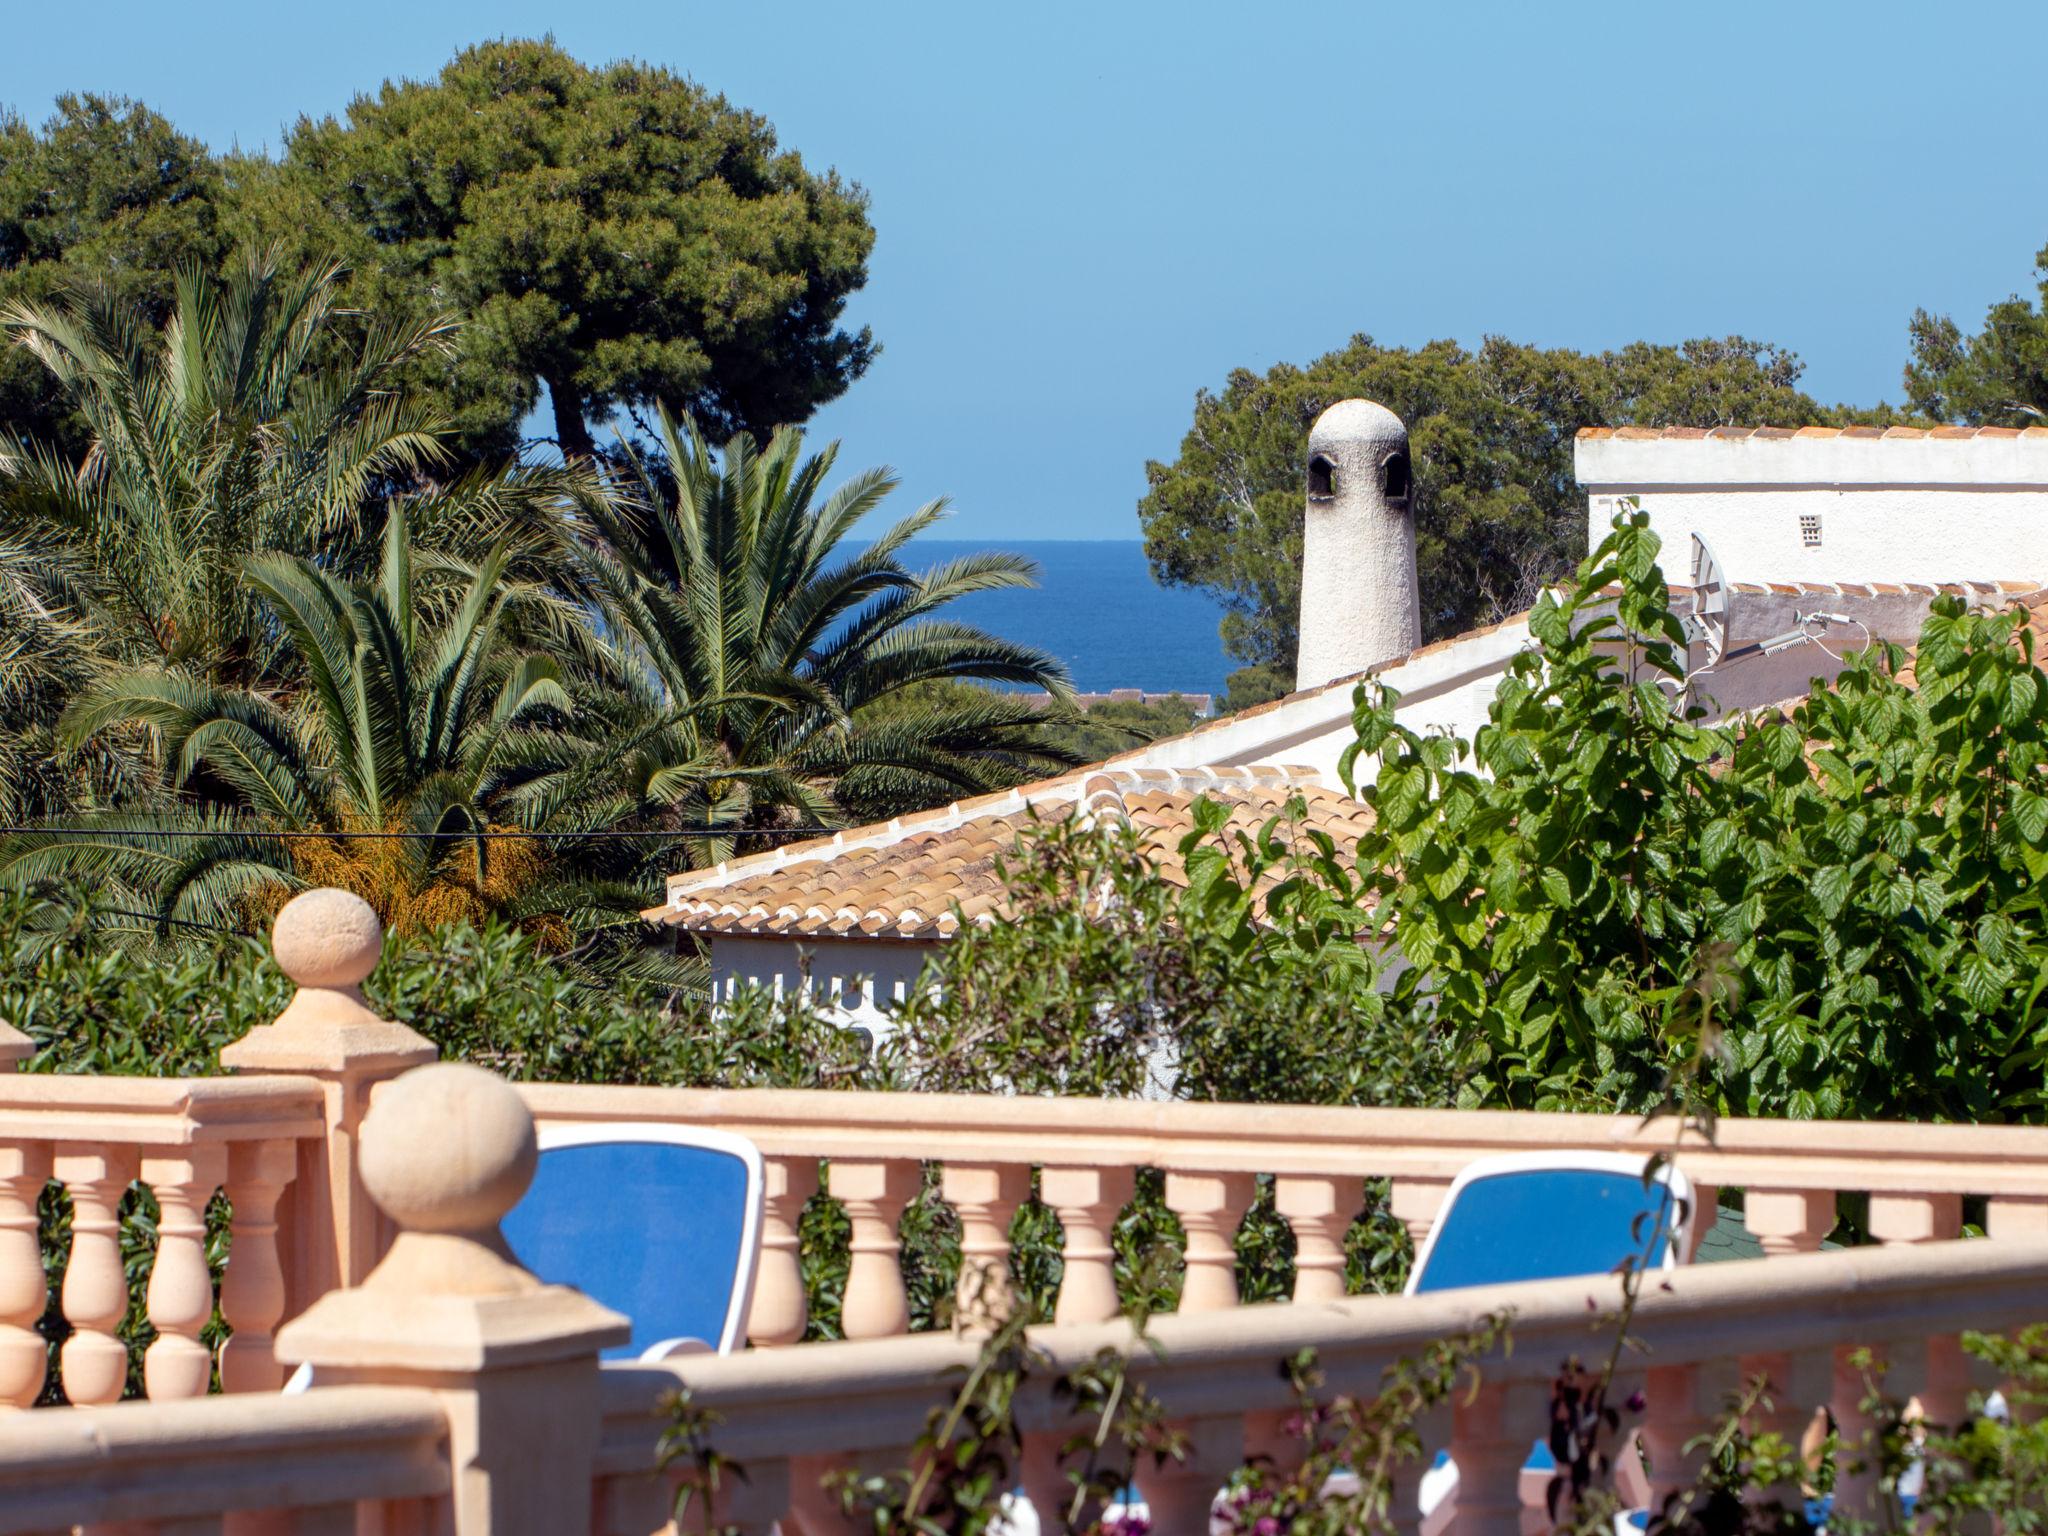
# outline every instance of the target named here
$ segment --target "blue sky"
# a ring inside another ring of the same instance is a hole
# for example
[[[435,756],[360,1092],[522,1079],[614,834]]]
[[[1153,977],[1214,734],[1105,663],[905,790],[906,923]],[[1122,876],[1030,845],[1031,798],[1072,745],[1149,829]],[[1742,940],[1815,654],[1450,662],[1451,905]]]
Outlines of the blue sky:
[[[630,54],[671,66],[772,118],[787,144],[866,185],[881,239],[853,319],[873,325],[886,355],[816,426],[846,441],[844,464],[894,463],[912,495],[953,495],[953,537],[1134,537],[1145,459],[1174,454],[1197,390],[1233,368],[1309,359],[1364,330],[1391,344],[1496,333],[1586,348],[1736,331],[1790,345],[1808,361],[1807,387],[1827,399],[1898,398],[1907,317],[1921,304],[1975,321],[1990,300],[2030,287],[2032,257],[2048,238],[2048,159],[2037,112],[2048,5],[1984,0],[1943,9],[1888,3],[1569,4],[1137,4],[700,4],[356,3],[349,6],[105,1],[92,7],[9,5],[0,57],[0,101],[39,121],[60,89],[87,88],[139,96],[212,144],[275,147],[298,112],[333,113],[389,75],[430,76],[457,47],[485,36],[549,32],[590,63]]]

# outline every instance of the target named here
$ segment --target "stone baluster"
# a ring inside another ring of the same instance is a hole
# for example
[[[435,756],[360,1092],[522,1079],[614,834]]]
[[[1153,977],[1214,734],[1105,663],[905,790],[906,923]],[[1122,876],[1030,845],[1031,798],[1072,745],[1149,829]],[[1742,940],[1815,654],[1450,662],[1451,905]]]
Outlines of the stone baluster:
[[[382,956],[382,927],[370,905],[347,891],[320,889],[300,894],[282,907],[272,926],[272,957],[299,990],[274,1023],[256,1028],[221,1051],[223,1066],[242,1075],[287,1074],[314,1077],[323,1083],[324,1139],[302,1143],[283,1228],[293,1242],[286,1267],[286,1315],[294,1315],[331,1289],[358,1285],[382,1254],[388,1233],[357,1172],[357,1142],[373,1086],[436,1057],[438,1048],[410,1028],[378,1017],[366,1004],[360,988]]]
[[[1024,1433],[1018,1469],[1018,1481],[1031,1504],[1039,1532],[1051,1536],[1067,1528],[1066,1516],[1076,1492],[1062,1467],[1061,1453],[1067,1437],[1066,1433],[1040,1430]],[[1085,1530],[1095,1525],[1100,1509],[1085,1509],[1072,1529]]]
[[[1662,1510],[1668,1497],[1689,1488],[1704,1464],[1704,1450],[1687,1448],[1711,1426],[1729,1385],[1724,1373],[1711,1371],[1694,1363],[1649,1367],[1644,1386],[1646,1410],[1640,1426],[1640,1439],[1647,1463],[1651,1510]]]
[[[1060,1325],[1103,1321],[1119,1315],[1120,1305],[1115,1282],[1113,1232],[1120,1213],[1134,1195],[1135,1171],[1127,1167],[1047,1167],[1040,1174],[1041,1199],[1055,1211],[1063,1227],[1063,1274],[1053,1322]]]
[[[1818,1251],[1835,1224],[1835,1197],[1831,1190],[1751,1188],[1746,1191],[1744,1215],[1746,1229],[1757,1238],[1767,1258]]]
[[[1421,1448],[1418,1455],[1395,1463],[1389,1470],[1388,1523],[1399,1536],[1416,1536],[1423,1526],[1423,1516],[1420,1506],[1421,1483],[1432,1467],[1436,1450],[1449,1444],[1453,1433],[1452,1407],[1449,1403],[1439,1402],[1417,1416],[1414,1427]],[[1444,1521],[1440,1518],[1432,1524],[1440,1529]]]
[[[819,1187],[816,1159],[775,1157],[764,1162],[764,1201],[761,1248],[747,1326],[749,1343],[756,1348],[792,1345],[801,1341],[808,1325],[807,1303],[801,1263],[800,1227],[803,1208]]]
[[[1292,1299],[1298,1303],[1338,1299],[1346,1295],[1346,1235],[1363,1207],[1363,1178],[1358,1176],[1315,1177],[1282,1174],[1275,1179],[1275,1208],[1288,1223],[1296,1240],[1295,1277]]]
[[[1521,1473],[1532,1443],[1542,1431],[1542,1388],[1530,1384],[1518,1389],[1499,1383],[1480,1387],[1455,1399],[1451,1455],[1458,1468],[1455,1529],[1459,1536],[1519,1536],[1522,1518]]]
[[[216,1145],[186,1148],[178,1156],[146,1156],[141,1163],[142,1180],[155,1192],[159,1208],[158,1243],[147,1292],[147,1316],[157,1335],[144,1354],[144,1384],[149,1399],[157,1401],[205,1397],[212,1377],[212,1354],[200,1336],[214,1313],[214,1291],[206,1253],[206,1211],[213,1194],[227,1175],[227,1149]]]
[[[1876,1521],[1881,1514],[1881,1447],[1876,1443],[1874,1415],[1863,1405],[1874,1387],[1881,1389],[1884,1383],[1884,1360],[1874,1356],[1866,1367],[1856,1364],[1857,1346],[1840,1344],[1834,1351],[1833,1391],[1830,1404],[1839,1437],[1835,1463],[1834,1508],[1837,1516]]]
[[[128,1349],[115,1334],[128,1310],[129,1296],[120,1242],[118,1205],[137,1172],[138,1160],[134,1150],[96,1145],[61,1144],[53,1161],[54,1176],[68,1188],[73,1202],[72,1237],[60,1299],[64,1316],[74,1331],[60,1349],[61,1383],[70,1402],[80,1405],[108,1404],[120,1399],[127,1381]]]
[[[944,1199],[957,1211],[961,1225],[961,1259],[956,1286],[955,1307],[957,1324],[974,1329],[989,1329],[1010,1316],[1014,1303],[1009,1266],[1011,1225],[1018,1209],[1030,1196],[1030,1168],[1022,1165],[948,1165],[943,1169],[941,1191]]]
[[[1430,1178],[1397,1178],[1391,1181],[1389,1207],[1394,1217],[1403,1223],[1418,1254],[1427,1238],[1449,1188],[1450,1180]]]
[[[629,1321],[568,1287],[543,1284],[512,1259],[497,1225],[528,1188],[539,1156],[532,1118],[517,1091],[480,1067],[441,1063],[409,1072],[387,1087],[360,1126],[358,1170],[364,1189],[398,1229],[388,1252],[357,1288],[331,1292],[277,1333],[279,1359],[313,1366],[321,1386],[361,1384],[415,1387],[434,1392],[446,1415],[453,1516],[441,1526],[469,1536],[504,1536],[592,1529],[593,1467],[601,1431],[598,1352],[630,1338]]]
[[[920,1167],[914,1160],[834,1160],[829,1169],[829,1192],[845,1205],[851,1225],[851,1259],[842,1304],[841,1329],[847,1339],[862,1339],[902,1335],[909,1331],[908,1300],[902,1273],[898,1221],[920,1186]]]
[[[223,1276],[220,1301],[222,1315],[233,1332],[221,1350],[220,1373],[224,1392],[274,1391],[283,1385],[284,1373],[274,1355],[274,1334],[285,1313],[287,1292],[280,1247],[278,1207],[295,1174],[299,1157],[294,1142],[258,1142],[235,1145],[229,1156],[227,1191],[233,1209],[230,1253]]]
[[[1914,1244],[1955,1239],[1961,1234],[1961,1195],[1951,1193],[1871,1193],[1868,1223],[1872,1235],[1885,1245]],[[1932,1335],[1925,1342],[1922,1360],[1900,1363],[1919,1366],[1922,1378],[1917,1398],[1921,1417],[1943,1427],[1959,1426],[1966,1408],[1969,1382],[1968,1364],[1956,1335]]]
[[[49,1148],[34,1143],[0,1142],[0,1410],[31,1407],[41,1392],[46,1372],[47,1345],[36,1327],[46,1308],[47,1292],[39,1245],[38,1201],[51,1172]]]
[[[1177,1426],[1186,1438],[1185,1458],[1155,1464],[1144,1460],[1136,1470],[1135,1480],[1148,1508],[1151,1531],[1161,1536],[1208,1536],[1212,1507],[1223,1485],[1245,1460],[1245,1434],[1242,1419],[1234,1416],[1186,1421]]]
[[[1991,1238],[2048,1239],[2048,1195],[2002,1195],[1992,1197],[1988,1203],[1986,1232]]]
[[[1184,1278],[1179,1311],[1193,1313],[1231,1308],[1238,1304],[1235,1237],[1256,1193],[1255,1175],[1247,1173],[1189,1173],[1168,1170],[1165,1179],[1165,1203],[1180,1220],[1185,1233]]]
[[[1768,1381],[1767,1404],[1752,1412],[1747,1423],[1753,1433],[1774,1432],[1796,1453],[1810,1425],[1817,1419],[1820,1407],[1828,1402],[1833,1388],[1833,1364],[1831,1355],[1770,1353],[1745,1355],[1738,1360],[1738,1375],[1743,1390],[1760,1377]],[[1746,1496],[1759,1508],[1775,1503],[1785,1508],[1797,1508],[1803,1493],[1799,1486],[1775,1484],[1749,1490]]]
[[[854,1457],[840,1455],[811,1455],[792,1458],[786,1465],[787,1495],[784,1531],[794,1530],[794,1536],[864,1536],[865,1523],[847,1512],[827,1481],[854,1470],[860,1465]]]

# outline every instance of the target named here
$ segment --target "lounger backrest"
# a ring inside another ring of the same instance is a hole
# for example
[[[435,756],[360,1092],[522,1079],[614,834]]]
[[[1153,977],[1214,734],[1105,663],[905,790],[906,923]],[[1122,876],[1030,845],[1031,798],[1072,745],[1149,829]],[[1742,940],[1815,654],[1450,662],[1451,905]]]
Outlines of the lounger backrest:
[[[1687,1258],[1692,1191],[1682,1172],[1666,1166],[1646,1184],[1643,1156],[1611,1153],[1555,1154],[1509,1154],[1472,1163],[1454,1181],[1412,1269],[1407,1292],[1417,1294],[1470,1286],[1607,1273],[1648,1252],[1651,1268],[1668,1267]]]
[[[542,1127],[539,1165],[533,1184],[502,1224],[504,1236],[521,1263],[544,1281],[572,1285],[632,1320],[631,1342],[604,1351],[607,1358],[657,1358],[694,1345],[725,1354],[742,1344],[758,1254],[762,1197],[761,1160],[751,1142],[727,1133],[655,1123]]]

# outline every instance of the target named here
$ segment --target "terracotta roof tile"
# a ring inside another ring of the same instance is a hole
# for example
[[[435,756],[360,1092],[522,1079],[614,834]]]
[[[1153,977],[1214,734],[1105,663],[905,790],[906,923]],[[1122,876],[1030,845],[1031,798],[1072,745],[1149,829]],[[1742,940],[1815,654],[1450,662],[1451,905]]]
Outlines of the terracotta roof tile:
[[[1188,881],[1178,844],[1192,827],[1192,807],[1199,794],[1230,805],[1229,830],[1255,831],[1300,794],[1307,812],[1296,832],[1322,831],[1347,848],[1369,824],[1370,812],[1306,768],[1216,768],[1186,770],[1096,768],[943,809],[950,824],[903,833],[890,823],[814,841],[807,856],[794,849],[745,858],[671,879],[668,904],[644,915],[685,931],[775,936],[849,935],[930,941],[956,932],[960,915],[969,921],[991,922],[1000,914],[1005,892],[995,862],[1014,848],[1034,806],[1042,818],[1085,813],[1125,817],[1138,830],[1164,878],[1181,887]]]

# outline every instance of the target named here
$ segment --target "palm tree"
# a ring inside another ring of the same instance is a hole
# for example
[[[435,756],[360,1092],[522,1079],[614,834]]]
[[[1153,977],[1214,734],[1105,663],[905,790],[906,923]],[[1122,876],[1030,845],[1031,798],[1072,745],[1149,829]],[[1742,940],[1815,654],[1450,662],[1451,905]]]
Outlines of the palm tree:
[[[939,615],[950,602],[973,592],[1032,585],[1034,568],[1018,556],[985,552],[914,573],[898,558],[906,545],[947,513],[943,500],[923,505],[858,552],[845,547],[854,527],[898,485],[888,470],[868,470],[822,495],[838,446],[804,458],[802,433],[785,427],[762,449],[742,433],[715,456],[697,430],[662,411],[656,434],[665,472],[629,454],[629,472],[563,536],[562,552],[600,611],[591,666],[602,685],[586,707],[633,747],[609,754],[624,793],[646,805],[737,829],[883,815],[1020,782],[1071,761],[1045,735],[1046,714],[1018,694],[937,686],[949,682],[1025,684],[1065,701],[1072,693],[1063,667],[1050,656]],[[696,846],[699,858],[725,857],[729,840]]]
[[[540,852],[530,843],[494,841],[522,784],[530,792],[546,775],[529,746],[571,707],[556,661],[505,643],[510,612],[535,596],[506,575],[513,547],[503,544],[457,580],[436,590],[418,571],[405,511],[387,517],[380,566],[369,580],[352,582],[310,559],[268,554],[247,561],[247,583],[305,681],[288,704],[260,689],[228,687],[175,667],[131,668],[88,689],[65,714],[63,734],[76,745],[111,730],[140,726],[154,732],[171,785],[192,798],[144,832],[128,830],[134,818],[108,814],[61,835],[23,835],[0,854],[0,878],[17,885],[85,879],[120,901],[146,904],[159,923],[247,921],[303,883],[336,884],[361,893],[398,931],[493,912],[519,917],[564,910]]]
[[[271,254],[248,252],[221,279],[190,269],[179,275],[174,313],[160,334],[108,293],[86,292],[55,306],[17,304],[0,311],[0,331],[41,359],[90,429],[94,445],[79,465],[65,463],[49,449],[0,436],[0,517],[19,538],[68,548],[105,625],[104,639],[121,660],[183,666],[207,681],[247,681],[267,675],[278,639],[240,579],[243,560],[260,550],[314,555],[343,567],[374,557],[375,529],[364,517],[382,495],[443,462],[438,420],[394,388],[399,372],[412,360],[448,345],[451,324],[370,325],[359,347],[347,353],[337,335],[341,269],[329,263],[285,273]]]

